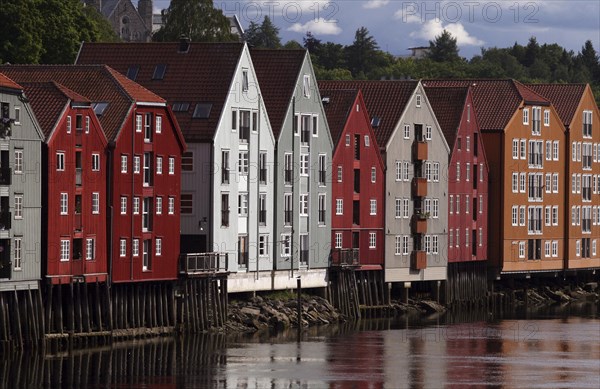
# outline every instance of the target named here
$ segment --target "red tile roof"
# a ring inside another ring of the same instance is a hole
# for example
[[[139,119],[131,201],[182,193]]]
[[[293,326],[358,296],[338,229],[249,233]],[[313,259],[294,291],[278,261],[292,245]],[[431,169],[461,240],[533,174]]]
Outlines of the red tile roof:
[[[474,110],[481,130],[486,131],[503,131],[518,108],[521,103],[549,105],[549,101],[516,80],[508,79],[461,79],[459,80],[424,80],[422,81],[425,86],[438,87],[461,87],[472,86],[471,90],[473,98]]]
[[[427,98],[431,105],[438,122],[449,146],[452,151],[457,132],[465,106],[469,88],[467,87],[425,87]]]
[[[276,140],[278,139],[284,122],[285,116],[291,103],[302,66],[306,56],[306,51],[301,49],[289,50],[251,49],[251,55],[258,81],[274,135]]]
[[[0,87],[5,88],[11,89],[22,90],[23,88],[18,84],[12,80],[2,73],[0,73]]]
[[[380,147],[385,147],[395,128],[404,110],[418,83],[417,81],[319,81],[319,88],[328,90],[337,89],[360,89],[362,93],[368,111],[371,118],[376,117],[380,119],[380,123],[378,127],[374,128],[377,142]]]
[[[106,136],[109,141],[115,140],[133,104],[142,102],[151,103],[165,103],[165,100],[141,87],[133,85],[112,69],[104,65],[7,65],[0,67],[0,70],[19,82],[49,82],[54,81],[88,98],[94,102],[104,102],[108,103],[106,110],[99,118]]]
[[[135,81],[166,99],[170,105],[177,102],[190,103],[186,112],[174,112],[187,142],[207,142],[213,139],[217,129],[223,107],[226,100],[243,47],[243,43],[201,43],[191,42],[187,52],[179,52],[179,43],[83,43],[77,60],[79,64],[105,63],[125,75],[131,66],[140,66]],[[212,107],[208,118],[191,118],[197,103],[211,103]],[[156,65],[166,65],[163,79],[153,79]],[[127,78],[121,81],[126,86]]]
[[[51,82],[38,82],[34,83],[24,82],[22,84],[26,95],[29,100],[36,118],[47,140],[50,134],[55,126],[67,104],[69,103],[70,97],[62,91],[58,84]]]
[[[347,123],[348,117],[358,96],[358,90],[354,89],[342,90],[328,89],[320,88],[320,93],[323,100],[328,99],[328,102],[323,101],[323,104],[334,147],[336,147]]]
[[[550,100],[554,106],[565,127],[569,127],[584,93],[587,84],[528,84],[527,86],[536,92]]]

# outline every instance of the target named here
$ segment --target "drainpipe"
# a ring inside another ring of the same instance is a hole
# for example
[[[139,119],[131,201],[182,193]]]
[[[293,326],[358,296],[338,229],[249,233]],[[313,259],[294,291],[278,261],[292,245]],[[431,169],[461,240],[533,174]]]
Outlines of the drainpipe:
[[[131,249],[130,272],[130,280],[134,281],[133,253],[134,231],[134,211],[133,207],[134,199],[134,194],[135,186],[134,188],[135,178],[134,168],[135,160],[135,138],[137,119],[137,108],[135,108],[133,112],[132,134],[131,141],[132,142],[131,149],[132,150],[131,157],[132,164],[131,175],[131,199],[132,203],[131,208]],[[139,242],[138,244],[138,256],[139,254]]]

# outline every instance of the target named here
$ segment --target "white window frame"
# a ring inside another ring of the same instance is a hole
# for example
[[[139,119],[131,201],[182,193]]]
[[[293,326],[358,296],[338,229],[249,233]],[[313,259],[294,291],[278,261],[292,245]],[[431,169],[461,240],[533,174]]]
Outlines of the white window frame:
[[[99,214],[100,212],[100,196],[99,192],[93,192],[92,195],[92,214]]]
[[[60,254],[60,262],[69,261],[70,257],[70,240],[61,239],[60,243],[61,247]]]
[[[175,173],[175,158],[173,157],[169,157],[169,161],[168,172],[169,175],[174,175]]]
[[[122,257],[126,257],[127,253],[127,243],[126,239],[121,238],[120,241],[119,256]]]
[[[62,192],[60,194],[60,215],[67,215],[69,214],[68,209],[69,209],[68,202],[68,193]]]
[[[343,199],[336,199],[336,215],[343,215]]]
[[[376,233],[374,232],[369,232],[369,249],[376,249]]]
[[[370,199],[370,216],[377,215],[377,200],[375,199]]]
[[[163,199],[161,196],[157,196],[156,199],[156,215],[162,215],[162,207]]]
[[[94,260],[95,258],[96,249],[95,244],[95,239],[93,238],[86,238],[86,260]]]
[[[168,213],[169,215],[173,215],[174,214],[175,206],[175,197],[170,196],[168,199]]]
[[[132,243],[132,256],[134,257],[138,257],[139,255],[139,239],[135,238]]]
[[[126,215],[127,213],[127,197],[125,196],[121,196],[120,199],[120,214],[122,215]]]
[[[342,248],[343,240],[343,234],[340,232],[336,232],[335,235],[335,248]]]
[[[529,109],[527,108],[523,108],[523,125],[529,125]]]
[[[64,171],[65,169],[65,153],[63,152],[57,152],[56,155],[56,171]]]
[[[122,173],[126,174],[128,171],[128,156],[123,154],[121,156],[121,173]]]

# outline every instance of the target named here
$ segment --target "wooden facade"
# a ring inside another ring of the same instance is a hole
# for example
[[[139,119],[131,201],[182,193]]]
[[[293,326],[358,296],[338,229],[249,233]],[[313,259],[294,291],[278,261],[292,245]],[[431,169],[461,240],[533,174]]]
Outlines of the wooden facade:
[[[359,265],[363,269],[382,270],[384,263],[384,246],[376,242],[384,243],[384,167],[379,148],[370,122],[370,118],[360,90],[331,90],[320,88],[327,117],[335,146],[332,163],[332,197],[330,202],[332,215],[332,265]]]

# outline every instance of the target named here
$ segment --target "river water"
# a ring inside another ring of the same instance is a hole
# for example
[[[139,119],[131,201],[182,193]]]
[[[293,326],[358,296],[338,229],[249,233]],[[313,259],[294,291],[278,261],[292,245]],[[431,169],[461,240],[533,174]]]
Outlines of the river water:
[[[214,388],[532,388],[600,388],[600,317],[597,306],[592,304],[573,305],[533,311],[512,312],[499,318],[486,313],[467,312],[422,318],[405,318],[394,320],[364,320],[358,323],[307,329],[300,335],[294,330],[281,333],[228,336],[216,334],[178,338],[166,338],[117,344],[109,347],[58,353],[47,350],[43,353],[17,352],[3,356],[0,362],[1,387],[12,388],[24,386],[72,387]]]

